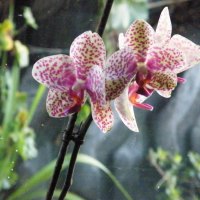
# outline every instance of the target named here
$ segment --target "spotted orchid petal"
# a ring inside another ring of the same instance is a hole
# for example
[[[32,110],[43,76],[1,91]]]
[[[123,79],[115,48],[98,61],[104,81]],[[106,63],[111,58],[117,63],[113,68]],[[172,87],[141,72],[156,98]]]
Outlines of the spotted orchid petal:
[[[134,55],[131,49],[127,48],[120,50],[111,55],[107,62],[106,67],[106,99],[108,100],[112,100],[119,96],[123,91],[129,82],[132,80],[136,73],[136,68],[137,66]]]
[[[148,88],[150,85],[150,88],[157,90],[166,91],[170,91],[174,89],[176,87],[177,83],[177,75],[175,73],[167,72],[157,71],[152,74],[152,78],[151,79],[148,83]]]
[[[39,60],[34,64],[32,72],[32,75],[38,82],[43,84],[48,87],[64,91],[72,87],[76,80],[76,70],[75,65],[71,58],[69,56],[59,54],[61,55],[57,55],[45,57]]]
[[[161,13],[156,30],[155,35],[155,41],[157,45],[162,46],[163,46],[170,40],[172,31],[172,27],[171,20],[169,15],[169,11],[167,7],[165,7]]]
[[[167,90],[165,91],[161,90],[157,90],[157,93],[161,96],[165,98],[170,98],[171,96],[172,90]]]
[[[59,91],[54,89],[50,89],[48,93],[46,104],[47,111],[51,117],[55,117],[57,118],[64,117],[72,113],[76,112],[80,110],[81,106],[84,102],[83,97],[84,96],[83,93],[79,96],[78,97],[78,93],[73,93],[72,91],[62,92],[64,91]]]
[[[118,97],[115,99],[114,104],[117,111],[119,115],[119,116],[124,124],[131,130],[135,132],[139,132],[135,117],[133,109],[133,105],[130,102],[128,96],[128,88],[126,88],[122,94]]]
[[[169,43],[170,48],[171,47],[175,47],[181,50],[185,57],[186,63],[183,68],[180,69],[175,72],[179,73],[186,70],[190,68],[196,64],[200,63],[200,46],[197,45],[191,41],[184,37],[180,35],[174,35],[171,39]]]
[[[162,72],[170,71],[176,73],[177,71],[182,69],[185,64],[185,58],[182,52],[176,48],[167,47],[163,48],[158,47],[154,47],[150,49],[148,54],[146,64],[147,62],[147,69],[150,71],[164,71]]]
[[[102,106],[97,103],[92,103],[91,101],[92,116],[94,121],[101,130],[105,133],[109,131],[112,127],[114,122],[114,119],[112,111],[110,105],[110,104],[108,101],[106,105]]]
[[[146,22],[142,20],[136,20],[129,28],[126,33],[125,36],[124,40],[125,46],[131,47],[135,54],[140,54],[145,58],[147,54],[148,50],[152,45],[154,41],[154,31],[152,27]]]
[[[118,43],[119,49],[121,49],[125,48],[125,38],[123,33],[120,33],[118,39]]]
[[[105,75],[103,69],[99,66],[94,66],[89,70],[85,88],[90,97],[93,104],[98,104],[102,106],[104,106],[106,103],[105,86]]]
[[[85,80],[87,76],[87,74],[92,66],[97,65],[102,67],[103,68],[106,56],[106,52],[103,40],[101,38],[97,33],[92,33],[91,31],[87,31],[82,34],[75,39],[72,44],[70,48],[70,57],[72,57],[77,65],[77,70],[78,78],[81,79]]]

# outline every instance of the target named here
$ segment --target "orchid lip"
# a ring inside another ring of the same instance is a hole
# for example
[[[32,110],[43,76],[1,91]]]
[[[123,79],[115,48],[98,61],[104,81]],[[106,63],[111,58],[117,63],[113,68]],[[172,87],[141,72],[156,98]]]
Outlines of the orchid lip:
[[[147,89],[143,87],[139,87],[137,91],[137,93],[146,97],[150,96],[152,93],[152,91]]]

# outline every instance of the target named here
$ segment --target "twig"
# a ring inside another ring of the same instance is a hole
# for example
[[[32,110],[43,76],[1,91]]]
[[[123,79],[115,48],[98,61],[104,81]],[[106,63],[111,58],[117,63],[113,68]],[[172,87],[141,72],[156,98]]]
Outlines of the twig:
[[[166,175],[164,170],[159,166],[157,162],[152,162],[150,159],[150,161],[152,165],[153,166],[154,166],[157,171],[162,177]]]
[[[89,127],[92,121],[92,118],[91,113],[85,122],[81,127],[80,131],[77,133],[79,134],[75,140],[74,139],[75,144],[71,157],[69,166],[67,176],[64,183],[61,194],[60,195],[59,200],[63,200],[65,197],[72,183],[72,179],[75,166],[76,161],[79,151],[80,147],[83,143],[84,142],[84,138]]]
[[[55,189],[62,166],[67,149],[68,145],[71,140],[75,142],[75,144],[70,161],[67,176],[64,183],[63,188],[60,195],[59,200],[63,200],[65,197],[71,185],[71,181],[72,179],[76,161],[77,157],[81,144],[82,144],[87,131],[92,121],[92,118],[91,113],[88,117],[85,123],[83,124],[78,132],[78,136],[73,136],[73,131],[75,123],[77,117],[77,113],[76,113],[70,117],[68,124],[68,127],[64,134],[63,139],[64,137],[63,142],[60,149],[56,165],[54,171],[54,172],[49,189],[47,193],[46,200],[51,200]],[[114,0],[107,0],[103,14],[97,29],[97,33],[101,36],[102,36],[105,28],[110,11]]]
[[[87,119],[85,123],[82,125],[80,130],[76,139],[74,140],[75,144],[70,161],[66,179],[65,180],[62,190],[60,195],[59,200],[64,200],[65,197],[70,187],[72,182],[73,174],[76,162],[77,157],[81,144],[83,144],[84,139],[87,131],[92,121],[92,115],[90,114]],[[97,28],[97,33],[101,36],[103,35],[110,11],[114,0],[107,0],[103,14],[103,15]]]
[[[97,28],[97,33],[101,36],[102,36],[107,22],[110,12],[112,5],[114,1],[115,0],[107,0],[104,11],[99,24]]]
[[[69,119],[67,127],[63,134],[63,138],[61,146],[59,152],[56,164],[52,178],[48,191],[46,196],[46,200],[51,200],[53,196],[54,191],[56,186],[56,184],[58,180],[64,159],[68,146],[69,142],[70,142],[76,120],[77,116],[77,113],[71,115]]]

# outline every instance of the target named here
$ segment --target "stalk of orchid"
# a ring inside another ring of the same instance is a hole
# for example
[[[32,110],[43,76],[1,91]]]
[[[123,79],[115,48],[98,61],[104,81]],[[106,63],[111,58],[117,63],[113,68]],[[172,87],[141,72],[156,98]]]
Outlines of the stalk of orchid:
[[[75,164],[80,146],[83,142],[86,133],[93,119],[102,132],[107,132],[113,127],[113,114],[109,103],[114,100],[115,107],[121,119],[128,128],[133,131],[138,132],[138,128],[132,106],[147,110],[153,110],[153,106],[143,103],[155,91],[164,97],[170,97],[178,82],[184,82],[184,79],[177,77],[177,74],[191,67],[200,62],[200,47],[180,35],[174,35],[171,39],[171,23],[167,7],[162,12],[155,32],[147,22],[140,20],[136,20],[130,27],[125,35],[120,34],[119,41],[120,50],[112,54],[106,62],[106,52],[104,44],[100,36],[102,36],[106,23],[113,1],[108,0],[104,12],[102,19],[98,28],[98,33],[93,33],[89,31],[83,33],[74,40],[70,48],[70,56],[64,55],[58,55],[46,57],[36,62],[33,68],[33,77],[39,82],[49,87],[49,91],[47,99],[47,110],[50,116],[55,117],[64,117],[70,115],[67,128],[63,136],[63,142],[59,154],[52,180],[47,194],[46,199],[51,200],[53,195],[62,166],[69,142],[72,141],[75,143],[70,162],[67,175],[59,200],[64,199],[70,187]],[[78,132],[74,134],[74,125],[76,120],[77,114],[85,102],[87,97],[89,97],[92,110],[92,114],[88,118],[84,124],[80,127]]]
[[[81,145],[83,142],[86,133],[92,121],[92,115],[90,114],[84,124],[79,127],[78,133],[74,133],[75,122],[76,122],[78,112],[81,106],[84,102],[85,98],[82,91],[78,92],[77,94],[73,92],[72,88],[67,91],[72,95],[68,99],[69,105],[59,103],[54,96],[54,95],[58,96],[62,98],[67,98],[67,93],[60,93],[55,90],[59,88],[59,80],[63,80],[61,79],[57,78],[57,86],[53,86],[49,85],[50,81],[50,73],[53,74],[53,73],[45,69],[41,70],[40,62],[44,63],[45,60],[41,60],[34,64],[33,71],[33,77],[41,83],[52,89],[48,95],[49,102],[47,104],[47,109],[50,115],[54,117],[60,117],[65,116],[72,113],[69,118],[66,130],[64,130],[62,143],[59,152],[56,164],[50,185],[46,196],[46,200],[52,200],[55,189],[62,167],[67,150],[70,141],[74,141],[74,147],[70,161],[66,179],[63,186],[59,199],[61,200],[65,198],[70,187],[77,156]],[[51,61],[55,60],[59,61],[58,68],[60,64],[64,64],[59,74],[59,69],[55,76],[60,75],[69,80],[64,80],[61,84],[64,90],[65,83],[75,82],[75,73],[68,73],[67,65],[66,67],[63,59],[62,61],[63,56],[59,55],[56,60],[54,56]],[[98,26],[97,31],[101,37],[104,31],[109,14],[114,0],[107,0],[103,13],[102,17]],[[87,40],[92,34],[98,40],[99,40],[98,34],[93,34],[90,31],[85,34]],[[46,61],[47,62],[44,66],[48,67],[49,57]],[[54,103],[60,106],[55,110]],[[73,48],[71,48],[71,53],[73,58]],[[38,80],[38,78],[41,74],[41,78],[43,80]],[[98,67],[95,68],[98,74]],[[66,106],[70,109],[65,110]],[[102,45],[104,49],[103,43],[99,45]],[[79,42],[73,42],[76,44]],[[80,78],[81,76],[81,70],[80,72]],[[99,42],[102,43],[101,39]],[[93,48],[95,46],[90,46]],[[38,72],[38,68],[39,69],[39,75]],[[86,78],[84,76],[83,80]],[[97,54],[100,52],[96,52]],[[64,57],[68,59],[68,57]],[[71,76],[68,75],[71,74]],[[78,88],[78,82],[77,85]]]

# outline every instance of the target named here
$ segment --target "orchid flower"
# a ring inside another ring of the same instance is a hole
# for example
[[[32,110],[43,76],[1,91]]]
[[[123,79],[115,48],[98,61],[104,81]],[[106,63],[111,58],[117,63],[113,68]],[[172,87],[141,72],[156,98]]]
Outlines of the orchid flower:
[[[117,66],[115,63],[111,63],[112,58],[108,63],[113,66],[109,66],[110,72],[106,71],[106,50],[103,41],[99,35],[88,30],[76,38],[73,42],[70,48],[70,55],[57,55],[45,57],[39,60],[34,64],[32,74],[35,79],[49,88],[46,104],[47,110],[50,116],[59,118],[67,116],[72,113],[79,111],[81,107],[85,102],[88,95],[91,103],[92,113],[94,121],[103,132],[110,130],[113,124],[113,115],[110,106],[110,102],[106,99],[105,78],[105,73],[109,77],[109,81],[107,81],[107,87],[112,93],[112,98],[120,95],[128,83],[130,82],[134,75],[133,71],[136,67],[133,62],[134,58],[133,53],[126,49],[126,48],[115,53],[112,57],[116,63],[119,59]],[[124,66],[123,70],[119,65]],[[112,84],[112,83],[116,83],[116,87]]]
[[[136,107],[148,110],[153,110],[152,106],[143,102],[155,91],[159,93],[162,96],[167,98],[171,96],[171,93],[177,85],[177,82],[182,82],[186,81],[182,78],[177,77],[177,74],[190,68],[200,62],[200,47],[184,37],[180,35],[175,35],[171,38],[172,27],[168,9],[166,6],[162,12],[159,19],[156,31],[146,22],[142,20],[137,20],[131,24],[125,35],[121,34],[119,36],[119,45],[120,49],[130,47],[134,56],[137,67],[137,73],[134,80],[115,101],[115,106],[123,122],[132,130],[137,132],[138,130],[133,110],[132,109],[132,104]]]

